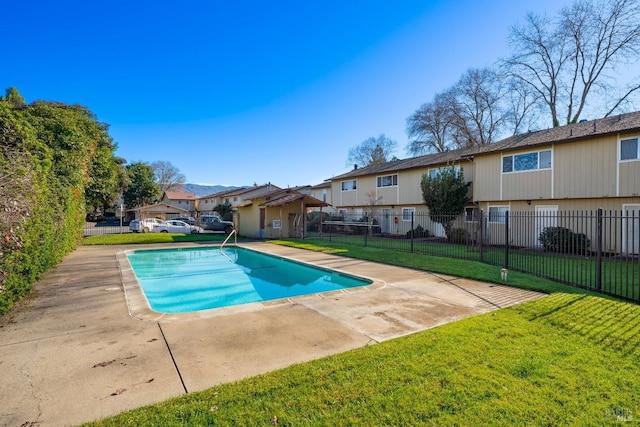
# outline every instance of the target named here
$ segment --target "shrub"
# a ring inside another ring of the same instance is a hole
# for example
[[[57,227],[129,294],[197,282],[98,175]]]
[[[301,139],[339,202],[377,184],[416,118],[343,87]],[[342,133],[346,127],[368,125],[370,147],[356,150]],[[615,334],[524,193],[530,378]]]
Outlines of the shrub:
[[[428,229],[424,229],[421,225],[417,225],[413,230],[409,230],[406,234],[406,238],[411,238],[413,235],[413,238],[427,238],[431,236],[431,234],[429,230]]]
[[[563,227],[546,227],[539,236],[539,241],[542,245],[545,251],[564,253],[572,253],[576,254],[585,253],[590,248],[590,239],[588,239],[584,233],[575,233],[570,229]]]
[[[447,235],[447,240],[451,243],[465,243],[470,239],[470,235],[465,228],[452,228],[448,236]]]
[[[327,221],[330,219],[330,215],[324,211],[321,216],[319,211],[314,211],[307,214],[307,231],[311,232],[315,232],[319,231],[321,222]]]

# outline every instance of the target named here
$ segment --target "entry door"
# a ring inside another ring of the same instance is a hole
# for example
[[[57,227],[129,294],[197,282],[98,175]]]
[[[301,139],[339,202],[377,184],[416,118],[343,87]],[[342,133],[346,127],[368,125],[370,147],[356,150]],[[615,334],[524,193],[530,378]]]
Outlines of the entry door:
[[[389,234],[391,231],[391,209],[386,208],[388,209],[382,209],[381,228],[381,233],[385,234]]]
[[[622,251],[627,254],[640,254],[640,204],[636,204],[634,205],[623,205],[622,215],[623,213],[623,221],[622,225],[623,229]]]
[[[546,227],[553,227],[557,226],[557,221],[558,205],[540,205],[535,207],[535,218],[534,245],[538,247],[542,246],[539,240],[540,235]]]

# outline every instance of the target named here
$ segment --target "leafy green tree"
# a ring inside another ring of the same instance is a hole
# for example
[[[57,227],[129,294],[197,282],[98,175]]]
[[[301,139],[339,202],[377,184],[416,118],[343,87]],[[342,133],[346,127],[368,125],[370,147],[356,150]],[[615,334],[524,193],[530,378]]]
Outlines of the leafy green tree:
[[[214,210],[220,215],[221,219],[226,220],[232,220],[232,205],[228,202],[223,204],[222,203],[217,205]]]
[[[125,207],[129,209],[154,203],[160,197],[160,189],[154,180],[154,172],[150,165],[142,162],[137,162],[127,166],[129,178],[129,185],[123,195]]]
[[[468,189],[472,182],[465,183],[464,179],[463,170],[450,165],[440,170],[432,178],[427,174],[423,174],[421,181],[421,187],[424,202],[429,209],[429,215],[432,221],[442,224],[448,239],[450,238],[453,222],[459,215],[463,213],[466,205],[470,201],[467,195]]]
[[[93,157],[89,172],[89,180],[85,190],[85,195],[88,214],[92,215],[105,214],[108,209],[112,207],[120,194],[122,185],[121,170],[117,160],[113,153],[116,147],[112,142],[110,138],[104,138],[100,143]]]
[[[94,114],[83,106],[39,101],[28,105],[15,88],[8,88],[5,97],[0,98],[0,237],[0,313],[6,312],[14,302],[28,294],[34,281],[76,247],[81,237],[86,215],[86,190],[93,178],[97,187],[98,175],[92,177],[93,164],[109,164],[112,156],[107,126],[98,122]]]

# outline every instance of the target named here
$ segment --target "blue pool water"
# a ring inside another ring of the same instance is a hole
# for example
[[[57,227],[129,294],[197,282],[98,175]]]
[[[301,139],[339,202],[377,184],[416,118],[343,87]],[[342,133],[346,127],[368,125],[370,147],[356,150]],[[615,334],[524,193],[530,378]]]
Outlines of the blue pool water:
[[[149,250],[138,250],[127,254],[128,259],[152,309],[164,313],[183,313],[284,298],[316,293],[369,285],[371,281],[342,274],[334,271],[313,267],[238,247],[228,247],[221,250],[217,248],[192,248]]]

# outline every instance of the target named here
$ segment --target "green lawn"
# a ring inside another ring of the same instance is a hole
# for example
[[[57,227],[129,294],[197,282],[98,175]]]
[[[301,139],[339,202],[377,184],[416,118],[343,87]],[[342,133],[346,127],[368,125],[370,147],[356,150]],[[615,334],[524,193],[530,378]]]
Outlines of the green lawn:
[[[521,271],[543,277],[552,277],[560,282],[578,284],[585,289],[596,289],[597,284],[595,256],[581,256],[523,249],[511,248],[509,252],[509,269]],[[601,285],[603,291],[633,300],[640,298],[640,263],[634,257],[624,258],[605,255],[602,261],[602,277]],[[501,266],[505,265],[505,248],[487,246],[480,252],[478,247],[464,244],[452,244],[422,240],[413,241],[413,252],[430,256],[447,257],[475,261]],[[367,240],[367,247],[407,253],[411,252],[411,241],[404,239],[394,239],[374,237]],[[305,240],[319,245],[330,246],[364,247],[365,243],[364,236],[331,236],[332,243],[325,234],[323,238],[315,237]]]
[[[129,244],[171,243],[176,242],[205,241],[218,242],[222,243],[227,237],[227,235],[221,234],[192,234],[170,233],[124,233],[120,234],[112,234],[91,236],[83,238],[82,245],[106,245]],[[234,243],[234,236],[232,236],[229,241]]]
[[[212,388],[131,411],[88,425],[103,426],[142,425],[148,426],[257,425],[300,426],[371,425],[548,426],[574,425],[585,426],[636,425],[640,419],[640,306],[586,293],[538,278],[513,273],[509,277],[509,284],[551,292],[550,296],[514,307],[477,316],[404,337]],[[280,243],[347,256],[384,261],[388,263],[499,282],[499,270],[481,263],[353,247],[323,246],[305,241]]]

